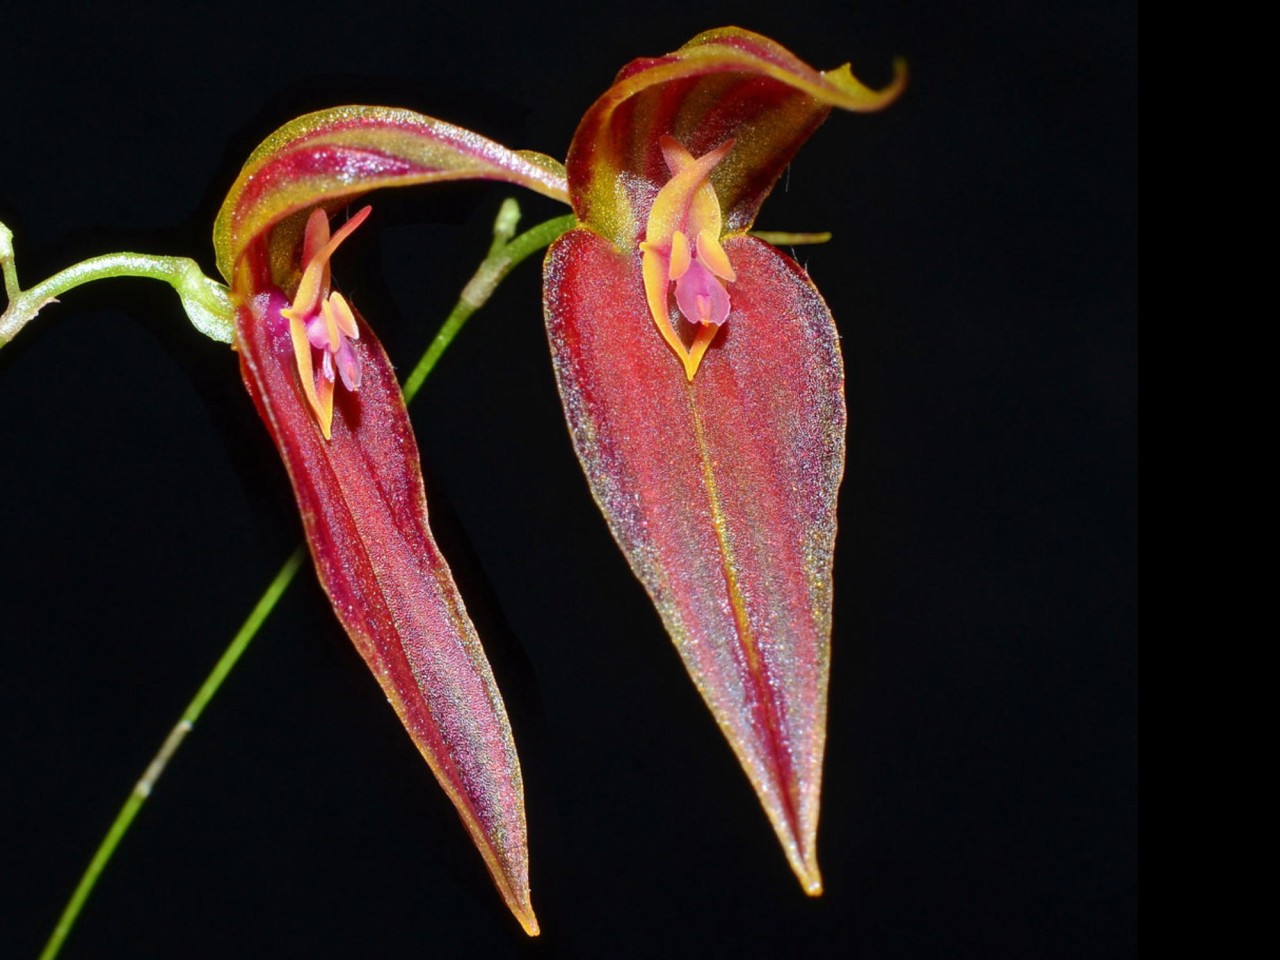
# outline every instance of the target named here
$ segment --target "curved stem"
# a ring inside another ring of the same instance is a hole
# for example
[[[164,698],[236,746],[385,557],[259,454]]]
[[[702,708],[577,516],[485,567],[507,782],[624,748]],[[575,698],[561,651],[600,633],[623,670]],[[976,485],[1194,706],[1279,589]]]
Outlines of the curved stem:
[[[41,954],[39,960],[54,960],[64,943],[101,874],[168,763],[300,570],[307,552],[301,543],[284,563],[193,698],[121,808],[81,878]],[[494,225],[494,243],[403,387],[406,402],[412,400],[442,355],[468,320],[486,301],[511,269],[532,254],[545,247],[575,224],[572,215],[549,220],[512,239],[520,212],[514,200],[505,200]],[[7,282],[12,270],[7,266],[5,272]],[[154,261],[179,258],[147,258]],[[43,284],[26,293],[35,293]]]
[[[227,287],[205,276],[195,262],[189,258],[121,252],[90,258],[65,269],[25,291],[20,289],[15,268],[11,232],[0,222],[0,269],[3,273],[9,303],[0,318],[0,348],[8,342],[47,305],[63,294],[81,285],[98,280],[122,277],[150,278],[166,282],[178,292],[188,316],[200,332],[223,342],[230,343],[234,313]]]

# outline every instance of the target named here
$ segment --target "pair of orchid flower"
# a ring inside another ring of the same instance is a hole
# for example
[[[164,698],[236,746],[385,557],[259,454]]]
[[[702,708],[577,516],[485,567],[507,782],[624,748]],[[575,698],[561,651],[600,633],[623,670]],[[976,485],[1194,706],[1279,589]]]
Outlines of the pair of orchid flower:
[[[557,380],[575,448],[612,532],[645,587],[702,695],[744,767],[806,892],[821,892],[815,846],[826,713],[836,496],[843,470],[845,421],[842,362],[831,313],[801,267],[749,232],[760,205],[798,149],[834,108],[863,111],[881,108],[901,91],[903,72],[878,93],[857,82],[847,67],[818,73],[771,40],[733,27],[702,33],[670,56],[632,61],[584,115],[563,165],[541,153],[513,152],[474,133],[406,110],[357,106],[312,113],[284,126],[254,151],[215,222],[217,266],[228,282],[243,379],[289,470],[315,566],[335,611],[470,832],[508,906],[531,935],[538,930],[530,898],[521,771],[503,702],[458,590],[429,530],[418,452],[398,383],[377,338],[330,280],[330,261],[337,247],[369,214],[366,206],[331,233],[330,216],[374,188],[484,178],[517,184],[570,204],[577,224],[553,243],[545,259],[544,311]]]

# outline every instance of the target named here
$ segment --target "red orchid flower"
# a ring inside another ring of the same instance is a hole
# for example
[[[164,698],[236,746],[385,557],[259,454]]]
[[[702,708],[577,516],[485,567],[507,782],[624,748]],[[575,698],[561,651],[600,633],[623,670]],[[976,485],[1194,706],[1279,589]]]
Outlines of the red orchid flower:
[[[544,303],[556,372],[575,446],[614,535],[655,602],[691,674],[745,767],[806,890],[821,892],[814,848],[824,734],[835,497],[843,466],[844,407],[841,362],[831,315],[801,268],[774,248],[747,235],[759,205],[794,154],[833,107],[872,111],[896,98],[903,76],[878,94],[855,81],[847,67],[819,74],[765,37],[730,28],[702,34],[671,56],[633,62],[587,113],[571,145],[567,170],[544,155],[512,152],[475,134],[409,111],[350,106],[301,117],[272,135],[251,157],[220,212],[215,231],[219,269],[231,284],[244,380],[288,467],[317,569],[336,612],[468,827],[508,905],[530,933],[538,931],[529,899],[521,774],[503,704],[455,585],[428,529],[416,446],[390,364],[356,309],[332,286],[329,263],[337,248],[368,214],[363,208],[333,232],[329,216],[372,189],[455,179],[501,179],[571,203],[580,224],[547,253]]]
[[[459,592],[430,532],[418,453],[402,395],[387,357],[356,309],[331,285],[330,262],[338,246],[370,213],[366,206],[331,234],[330,215],[370,189],[466,178],[496,179],[523,185],[557,199],[567,199],[562,167],[549,157],[514,153],[480,136],[408,111],[369,107],[347,107],[303,116],[277,131],[251,156],[220,211],[214,230],[219,269],[230,284],[236,312],[235,340],[244,381],[282,456],[295,492],[318,575],[339,618],[423,756],[455,805],[509,907],[530,935],[538,933],[528,885],[527,841],[520,767],[502,700]]]
[[[769,39],[733,27],[703,33],[669,56],[633,61],[587,112],[576,133],[567,158],[570,198],[580,226],[555,241],[546,259],[544,304],[556,375],[577,453],[614,536],[657,608],[695,683],[752,781],[801,885],[813,896],[822,892],[815,847],[825,733],[836,497],[843,471],[846,416],[839,340],[829,310],[803,269],[777,249],[748,234],[761,203],[794,155],[834,107],[861,112],[881,108],[898,96],[906,76],[900,63],[890,86],[876,93],[854,79],[848,66],[818,73]]]

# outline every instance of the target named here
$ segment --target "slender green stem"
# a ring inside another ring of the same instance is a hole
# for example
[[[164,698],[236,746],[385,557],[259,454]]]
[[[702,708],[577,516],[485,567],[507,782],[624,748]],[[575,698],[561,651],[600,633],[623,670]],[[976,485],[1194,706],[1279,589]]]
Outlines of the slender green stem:
[[[830,241],[832,237],[831,232],[797,232],[752,230],[749,234],[774,246],[788,246],[822,244]]]
[[[436,336],[405,382],[402,388],[407,402],[412,400],[440,358],[473,313],[485,303],[501,281],[515,266],[532,254],[544,248],[575,224],[572,214],[546,221],[506,243],[497,243],[463,290],[459,300],[442,325]]]
[[[298,573],[307,552],[300,544],[284,563],[193,698],[121,808],[76,887],[39,959],[46,960],[56,957],[99,878],[168,763]],[[467,320],[486,302],[500,282],[515,265],[546,246],[575,224],[572,215],[549,220],[512,239],[520,215],[514,200],[506,200],[495,220],[493,245],[402,389],[407,402],[411,400]],[[12,257],[8,258],[5,273],[7,281],[11,271]],[[181,258],[149,258],[155,260]]]
[[[80,880],[40,956],[41,960],[50,960],[57,955],[99,877],[171,758],[256,634],[300,569],[305,557],[305,549],[300,544],[286,560],[191,701],[123,805]]]
[[[8,342],[47,305],[63,294],[81,285],[98,280],[122,277],[150,278],[166,282],[178,292],[188,316],[200,332],[223,342],[230,342],[234,312],[227,287],[204,276],[196,262],[188,258],[131,253],[114,253],[88,259],[65,269],[25,291],[21,290],[17,277],[11,231],[0,223],[0,268],[3,272],[8,304],[0,319],[0,348]]]

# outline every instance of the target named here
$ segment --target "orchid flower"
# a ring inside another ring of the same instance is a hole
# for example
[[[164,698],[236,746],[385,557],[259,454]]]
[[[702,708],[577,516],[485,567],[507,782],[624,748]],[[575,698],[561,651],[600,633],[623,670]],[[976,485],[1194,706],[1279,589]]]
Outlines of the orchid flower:
[[[832,315],[802,269],[778,250],[747,234],[760,204],[798,149],[834,107],[868,112],[890,103],[903,87],[903,69],[883,92],[866,89],[845,67],[820,74],[765,37],[728,27],[702,34],[668,57],[634,61],[587,112],[571,144],[566,169],[542,154],[518,153],[429,117],[375,108],[343,108],[298,119],[274,135],[253,155],[224,206],[215,231],[220,267],[239,306],[236,335],[245,379],[290,469],[321,578],[338,613],[471,831],[509,905],[530,929],[519,769],[498,692],[424,518],[402,516],[401,493],[421,504],[417,456],[385,355],[329,278],[329,259],[366,213],[363,209],[331,235],[325,213],[378,186],[473,178],[506,180],[570,202],[579,225],[552,245],[545,264],[544,306],[557,379],[577,453],[611,530],[654,602],[691,675],[745,769],[806,892],[821,893],[815,847],[825,723],[836,497],[844,460],[843,374]],[[411,616],[426,619],[427,644],[394,628]],[[375,583],[388,597],[373,617],[364,612]],[[421,589],[396,584],[404,576],[434,585],[424,604]],[[435,712],[458,704],[460,684],[468,690],[459,718]],[[480,782],[479,797],[461,792]]]
[[[238,350],[243,379],[288,469],[318,575],[337,616],[463,820],[506,903],[530,935],[539,932],[530,897],[521,771],[503,702],[454,580],[431,535],[416,444],[393,370],[376,337],[332,278],[332,261],[344,242],[372,215],[367,205],[339,223],[337,214],[374,189],[470,178],[512,182],[571,205],[576,226],[553,243],[544,262],[544,310],[557,381],[577,454],[612,532],[653,602],[699,691],[743,766],[803,887],[814,896],[822,890],[815,848],[825,734],[836,498],[844,467],[845,412],[841,355],[831,313],[801,266],[750,231],[762,202],[797,151],[834,108],[870,112],[891,103],[905,83],[901,64],[888,87],[875,92],[855,80],[848,66],[819,73],[771,40],[738,28],[704,32],[671,55],[631,62],[585,114],[563,165],[541,154],[512,151],[469,131],[405,110],[355,105],[309,114],[282,126],[252,154],[219,212],[214,231],[218,267],[229,288],[206,279],[190,260],[120,254],[89,260],[25,291],[16,283],[9,232],[0,225],[0,261],[10,305],[0,317],[0,346],[63,288],[111,275],[151,276],[174,285],[195,325]]]
[[[372,189],[462,178],[500,179],[564,200],[565,188],[558,162],[535,155],[514,153],[473,134],[408,111],[366,107],[349,107],[303,116],[274,133],[252,156],[230,191],[214,226],[218,265],[230,286],[243,379],[285,462],[298,502],[315,567],[338,617],[469,830],[508,906],[530,935],[539,932],[530,899],[521,771],[503,702],[457,587],[429,529],[418,450],[393,370],[375,335],[331,280],[330,262],[340,245],[370,214],[366,206],[331,232],[330,215]]]
[[[906,77],[900,63],[892,84],[876,93],[855,80],[847,66],[819,73],[769,39],[732,27],[701,34],[669,56],[632,61],[587,112],[573,139],[566,164],[571,201],[579,226],[552,244],[545,265],[545,314],[558,383],[577,454],[613,535],[648,592],[697,687],[739,758],[805,891],[816,896],[822,889],[815,848],[825,733],[837,492],[843,472],[846,417],[839,341],[830,311],[803,269],[784,253],[748,234],[761,204],[796,152],[833,109],[878,110],[898,96]]]

